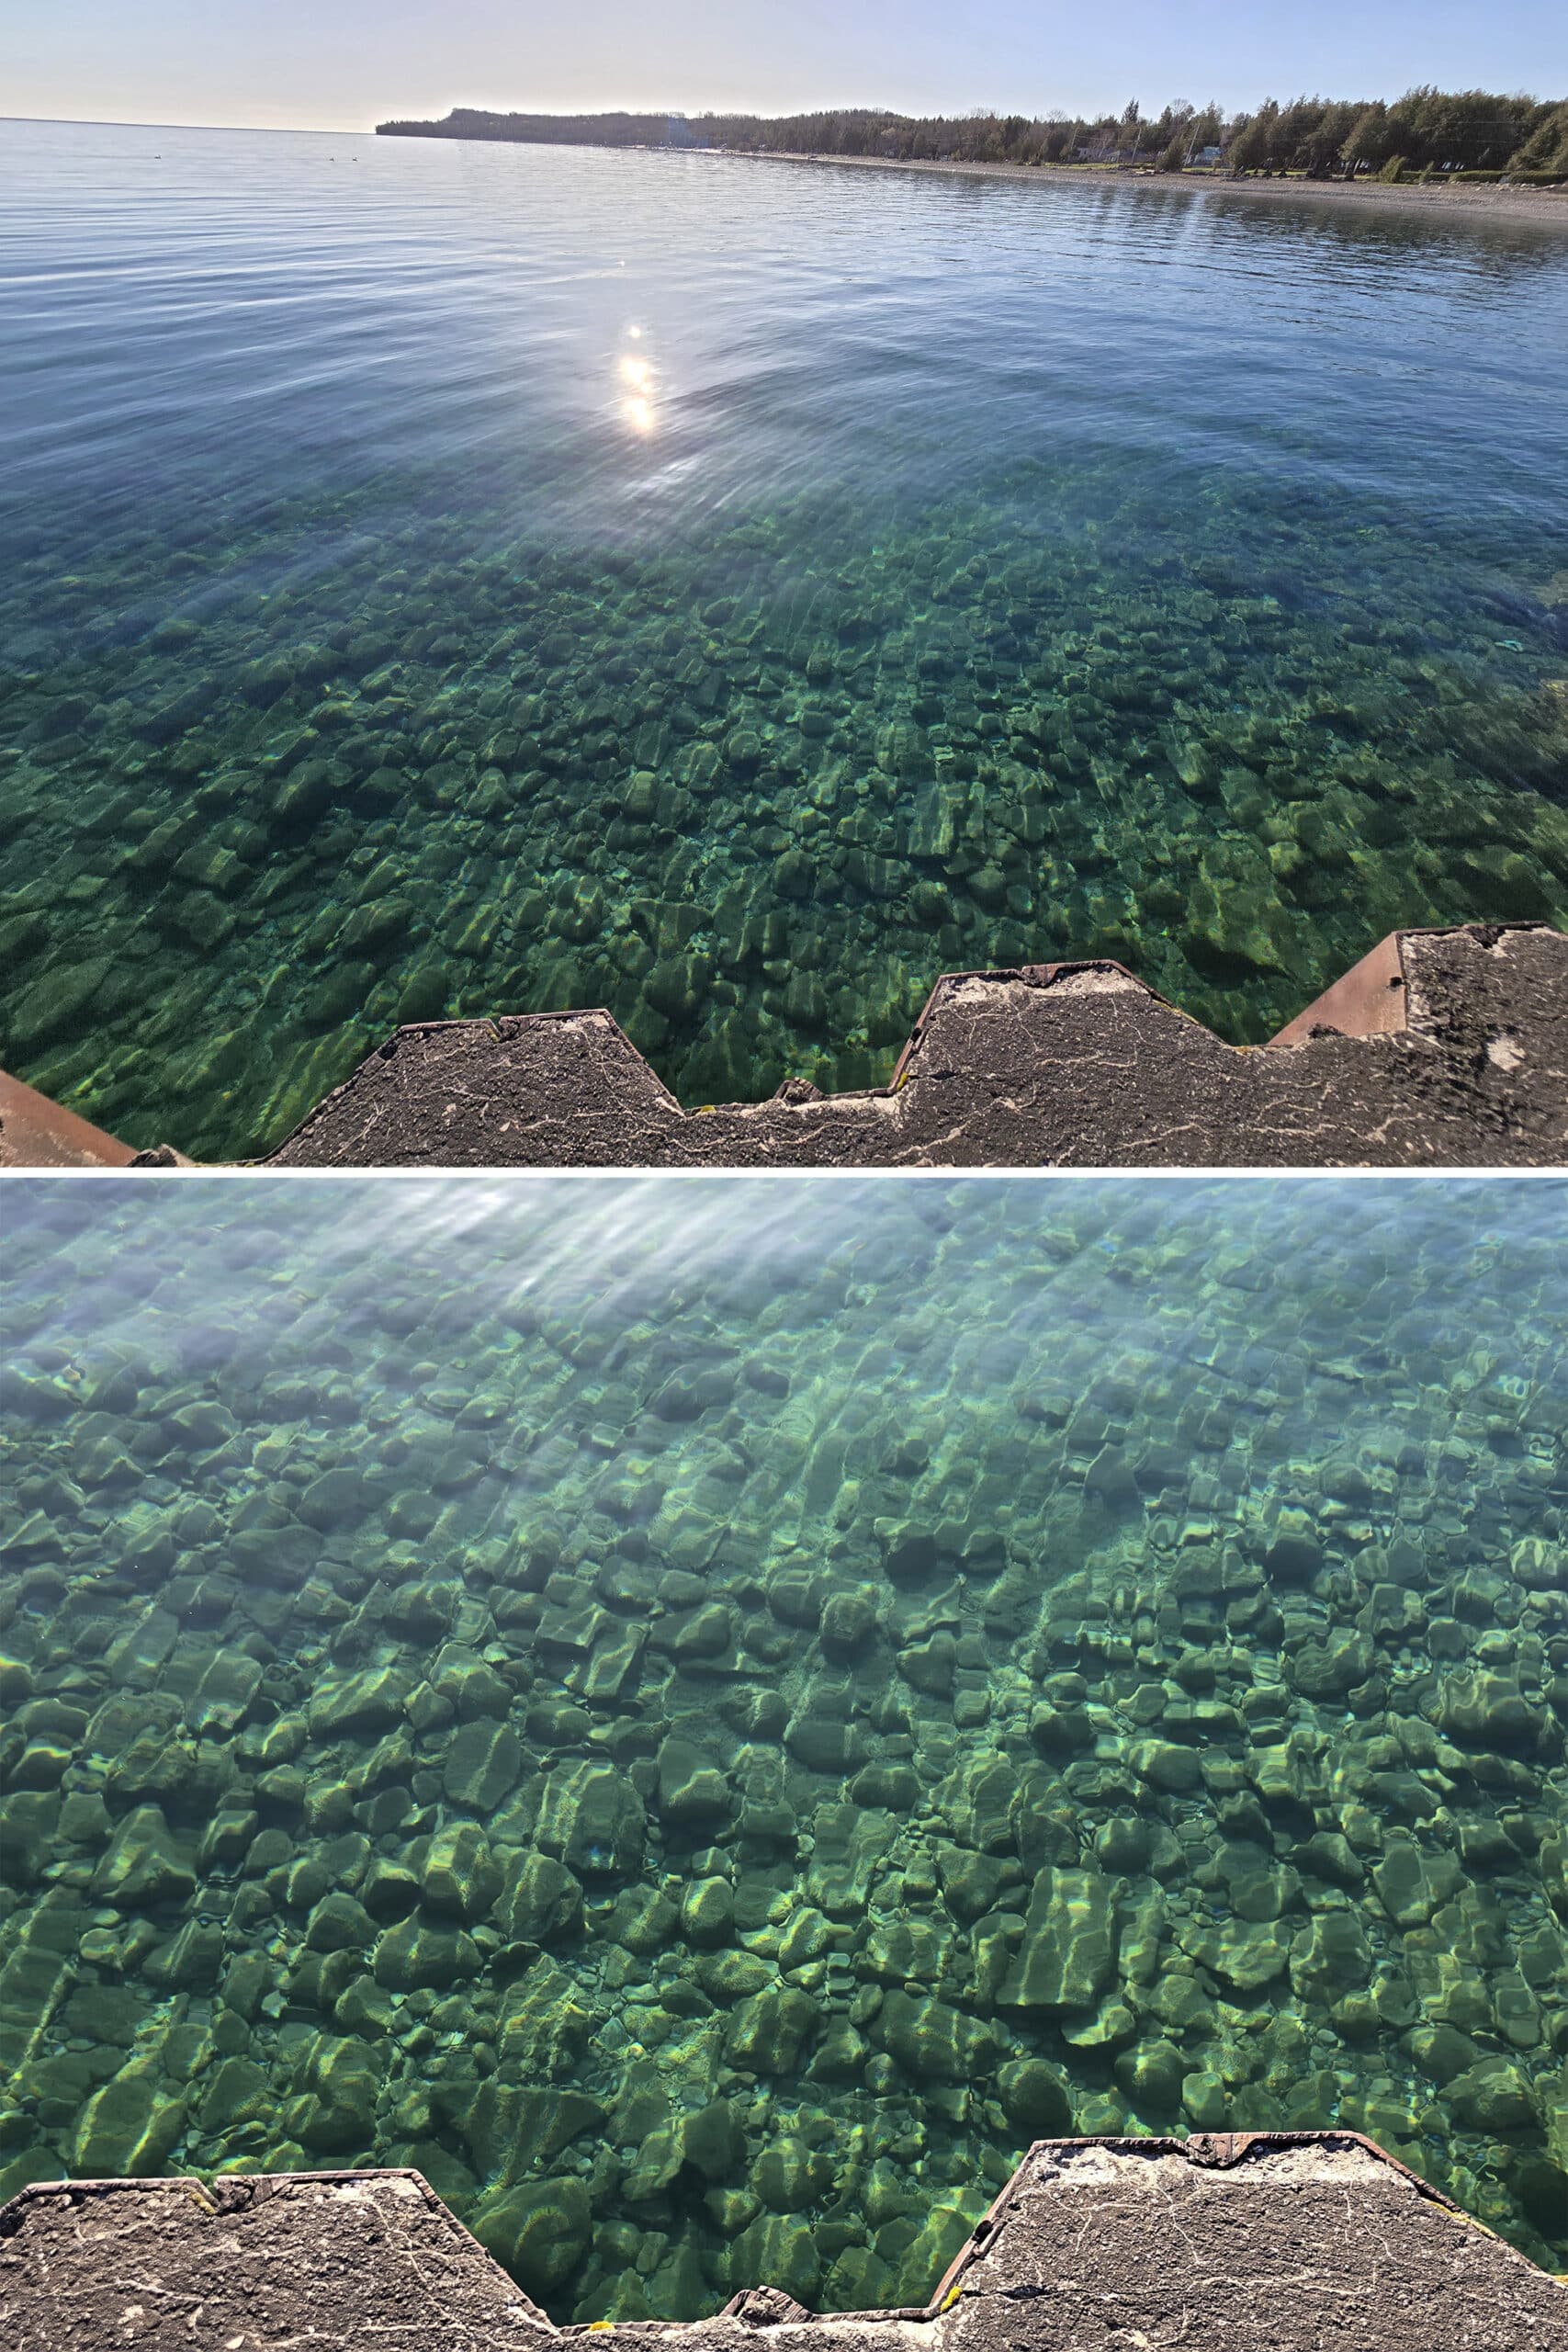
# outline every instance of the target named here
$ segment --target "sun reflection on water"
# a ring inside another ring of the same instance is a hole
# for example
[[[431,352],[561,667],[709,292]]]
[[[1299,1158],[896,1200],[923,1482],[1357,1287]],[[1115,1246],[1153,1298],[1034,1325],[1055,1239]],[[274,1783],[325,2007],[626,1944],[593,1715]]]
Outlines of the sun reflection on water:
[[[623,389],[619,410],[624,422],[640,437],[652,434],[657,424],[654,370],[651,362],[641,355],[626,352],[618,357],[616,373]],[[642,327],[633,324],[626,330],[628,342],[641,341]]]

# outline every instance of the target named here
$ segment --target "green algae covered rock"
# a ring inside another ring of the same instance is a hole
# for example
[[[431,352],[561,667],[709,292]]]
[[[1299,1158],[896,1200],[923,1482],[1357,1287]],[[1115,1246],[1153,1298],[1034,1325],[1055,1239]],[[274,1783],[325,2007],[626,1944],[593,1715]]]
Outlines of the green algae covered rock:
[[[1007,2036],[995,2024],[972,2018],[943,2002],[895,1989],[886,1993],[871,2028],[873,2039],[916,2080],[942,2083],[964,2082],[991,2070],[1007,2046]]]
[[[448,1746],[443,1770],[443,1792],[449,1803],[488,1818],[516,1784],[522,1763],[522,1750],[515,1733],[507,1723],[480,1715],[460,1723]]]
[[[378,1927],[365,1907],[346,1892],[335,1891],[321,1897],[310,1909],[303,1939],[306,1950],[328,1953],[340,1951],[362,1951],[376,1940]]]
[[[828,2085],[850,2085],[861,2083],[866,2078],[870,2048],[863,2033],[846,2018],[831,2019],[814,2051],[807,2075],[812,2081]]]
[[[1032,2139],[1045,2138],[1072,2132],[1073,2110],[1067,2086],[1059,2071],[1042,2059],[1026,2058],[1010,2062],[998,2070],[996,2080],[997,2092],[1009,2120]]]
[[[551,2298],[582,2261],[592,2239],[592,2217],[587,2188],[581,2179],[570,2177],[508,2188],[481,2209],[473,2224],[476,2236],[531,2295]]]
[[[794,2073],[821,2021],[818,2005],[805,1993],[794,1987],[772,1987],[743,2000],[733,2014],[725,2036],[725,2052],[730,2064],[739,2069],[774,2077]]]
[[[681,1932],[693,1948],[710,1948],[728,1942],[734,1927],[734,1897],[726,1879],[716,1876],[697,1880],[688,1886],[682,1903]]]
[[[1115,2080],[1145,2123],[1156,2124],[1174,2120],[1180,2107],[1186,2065],[1181,2052],[1171,2041],[1140,2041],[1135,2046],[1118,2054],[1114,2065]]]
[[[1445,1675],[1439,1686],[1434,1717],[1444,1735],[1465,1745],[1494,1747],[1506,1752],[1534,1753],[1548,1735],[1549,1722],[1545,1710],[1528,1700],[1516,1681],[1483,1668]]]
[[[863,1654],[874,1641],[880,1626],[874,1592],[868,1587],[833,1592],[823,1605],[818,1634],[826,1655],[835,1659],[847,1660]]]
[[[52,1854],[53,1843],[62,1813],[62,1798],[56,1791],[16,1789],[0,1798],[0,1880],[19,1890],[38,1884]]]
[[[767,2143],[750,2171],[750,2184],[761,2203],[775,2215],[797,2212],[814,2204],[830,2189],[835,2176],[831,2159],[794,2135],[785,2134]]]
[[[739,2111],[734,2100],[716,2099],[701,2108],[682,2112],[677,2127],[681,2159],[712,2183],[732,2181],[745,2159],[746,2137]]]
[[[1311,1513],[1298,1505],[1285,1504],[1277,1509],[1263,1563],[1271,1579],[1287,1587],[1309,1582],[1323,1564],[1322,1549]]]
[[[1190,1793],[1202,1785],[1201,1761],[1196,1750],[1167,1741],[1148,1740],[1135,1744],[1130,1758],[1135,1771],[1154,1788],[1172,1793]]]
[[[583,1916],[583,1890],[580,1880],[563,1864],[550,1856],[529,1850],[513,1858],[499,1912],[512,1939],[543,1942],[573,1937],[581,1929]]]
[[[224,2059],[206,2076],[197,2117],[203,2133],[215,2134],[270,2120],[272,2097],[268,2077],[261,2067],[244,2057],[232,2056]]]
[[[1394,1925],[1404,1929],[1425,1926],[1440,1905],[1452,1898],[1463,1883],[1463,1873],[1456,1857],[1427,1854],[1411,1839],[1391,1840],[1381,1863],[1371,1872],[1378,1897]]]
[[[1112,1883],[1097,1871],[1048,1868],[1038,1874],[1031,1898],[1017,1959],[998,1996],[1004,2008],[1042,2011],[1091,2007],[1112,1982],[1115,1967],[1115,1925]]]
[[[224,1957],[224,1938],[217,1921],[187,1918],[175,1935],[148,1954],[141,1966],[148,1981],[158,1987],[179,1993],[209,1994],[218,1981]]]
[[[980,1918],[993,1907],[1005,1882],[1006,1866],[995,1857],[976,1854],[963,1848],[943,1844],[937,1855],[937,1870],[943,1898],[955,1918],[967,1924]]]
[[[606,1764],[582,1763],[563,1767],[550,1774],[536,1832],[540,1848],[570,1869],[579,1879],[634,1874],[642,1865],[647,1819],[640,1797],[629,1780]]]
[[[512,1698],[509,1686],[492,1667],[464,1644],[450,1641],[442,1647],[434,1661],[429,1678],[432,1690],[452,1708],[460,1724],[480,1722],[494,1724],[504,1719]]]
[[[618,1894],[605,1918],[606,1931],[613,1943],[628,1953],[640,1959],[662,1950],[676,1933],[680,1920],[680,1907],[666,1893],[647,1885],[626,1887]]]
[[[1461,2127],[1487,2133],[1508,2134],[1529,2131],[1540,2123],[1540,2106],[1533,2086],[1514,2063],[1499,2057],[1486,2058],[1448,2081],[1447,2103]]]
[[[728,2274],[733,2286],[772,2286],[809,2308],[816,2306],[820,2294],[822,2274],[813,2227],[799,2215],[763,2213],[755,2220],[732,2242]]]
[[[155,2054],[133,2058],[86,2100],[72,2142],[70,2159],[73,2170],[80,2177],[95,2178],[158,2174],[183,2132],[186,2101],[178,2086],[167,2076]]]
[[[372,1966],[375,1982],[388,1991],[406,1993],[423,1988],[446,1990],[477,1973],[480,1964],[479,1950],[466,1931],[434,1925],[415,1915],[383,1930],[377,1941]]]
[[[1319,1914],[1297,1935],[1290,1948],[1290,1972],[1292,1987],[1303,1998],[1331,1998],[1336,1992],[1363,1986],[1370,1970],[1371,1955],[1359,1920],[1354,1913],[1345,1910]]]
[[[977,2199],[973,2209],[950,2191],[949,2198],[932,2203],[903,2254],[898,2270],[903,2299],[911,2304],[923,2305],[931,2300],[940,2281],[965,2245],[980,2214],[982,2201]]]
[[[158,1805],[142,1805],[123,1817],[94,1874],[91,1886],[95,1899],[124,1908],[140,1909],[185,1901],[195,1890],[196,1875],[183,1841],[175,1836]]]
[[[1181,1948],[1214,1975],[1242,1993],[1253,1993],[1284,1973],[1292,1960],[1291,1936],[1272,1922],[1249,1923],[1234,1919],[1207,1930],[1182,1932]]]
[[[307,1712],[308,1727],[313,1739],[330,1741],[350,1734],[386,1730],[399,1722],[413,1687],[413,1678],[405,1670],[389,1665],[331,1681],[310,1699]]]
[[[1514,1544],[1509,1555],[1509,1573],[1515,1584],[1532,1593],[1568,1592],[1568,1545],[1532,1535]]]
[[[356,2037],[321,2039],[310,2046],[300,2096],[283,2110],[284,2130],[304,2148],[343,2155],[374,2146],[381,2071],[371,2045]]]
[[[488,1913],[500,1892],[502,1875],[482,1832],[470,1822],[438,1829],[426,1848],[420,1873],[420,1899],[432,1913],[446,1914],[469,1923]]]
[[[933,1984],[942,1971],[946,1944],[934,1924],[919,1918],[874,1921],[858,1952],[857,1966],[861,1974],[889,1984],[904,1984],[910,1980]]]
[[[1202,2132],[1222,2131],[1227,2128],[1231,2111],[1231,2098],[1223,2078],[1206,2068],[1186,2074],[1181,2086],[1181,2103],[1184,2115],[1194,2129]]]
[[[498,2046],[507,2080],[522,2083],[568,2082],[592,2030],[594,2016],[577,1996],[572,1980],[548,1959],[539,1960],[518,1983],[508,1988],[502,1999]]]

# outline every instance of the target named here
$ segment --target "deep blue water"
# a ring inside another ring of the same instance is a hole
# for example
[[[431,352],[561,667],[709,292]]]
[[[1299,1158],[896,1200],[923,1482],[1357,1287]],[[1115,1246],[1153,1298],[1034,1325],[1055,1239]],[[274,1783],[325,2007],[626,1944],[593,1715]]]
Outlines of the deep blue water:
[[[604,1001],[688,1102],[761,1095],[792,1072],[842,1085],[885,1076],[937,970],[1073,954],[1111,954],[1233,1036],[1263,1036],[1391,925],[1568,907],[1568,241],[1559,229],[1420,210],[874,173],[716,157],[11,123],[0,126],[0,288],[8,333],[0,408],[1,1050],[8,1065],[130,1135],[230,1155],[270,1142],[397,1019]]]

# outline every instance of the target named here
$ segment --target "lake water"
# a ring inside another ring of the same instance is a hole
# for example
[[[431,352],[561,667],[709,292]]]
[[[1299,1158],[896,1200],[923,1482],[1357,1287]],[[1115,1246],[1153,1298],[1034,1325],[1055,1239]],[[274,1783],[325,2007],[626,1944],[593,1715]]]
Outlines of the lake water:
[[[624,1181],[11,1184],[0,1438],[5,1445],[0,1996],[0,2199],[34,2177],[413,2164],[558,2317],[694,2316],[759,2281],[837,2307],[919,2302],[1034,2135],[1341,2126],[1367,2132],[1549,2267],[1568,2267],[1568,1351],[1562,1182],[1178,1182]]]
[[[13,123],[0,126],[0,288],[8,326],[0,412],[1,1054],[8,1066],[130,1137],[228,1157],[270,1146],[398,1020],[605,1003],[686,1102],[761,1097],[791,1074],[835,1087],[882,1080],[941,969],[1109,954],[1234,1038],[1263,1037],[1393,924],[1568,914],[1568,239],[1547,228],[1422,211],[919,176],[713,157]]]

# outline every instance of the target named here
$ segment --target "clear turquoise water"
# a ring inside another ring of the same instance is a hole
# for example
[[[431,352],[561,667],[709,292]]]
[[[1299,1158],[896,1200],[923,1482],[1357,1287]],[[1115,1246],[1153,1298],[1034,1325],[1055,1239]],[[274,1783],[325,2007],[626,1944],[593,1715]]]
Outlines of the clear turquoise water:
[[[920,2301],[1032,2135],[1341,2125],[1367,2131],[1541,2261],[1563,2268],[1567,2127],[1568,1351],[1562,1183],[615,1182],[11,1185],[4,1384],[0,2031],[14,2069],[0,2109],[0,2196],[37,2176],[416,2164],[555,2314],[693,2316],[760,2280],[837,2307]]]
[[[1234,1037],[1264,1036],[1394,923],[1568,913],[1568,238],[1531,224],[1155,191],[999,184],[705,157],[16,124],[0,126],[0,287],[8,329],[0,417],[1,1054],[7,1065],[130,1136],[230,1157],[270,1145],[397,1020],[605,1002],[686,1102],[762,1096],[791,1073],[837,1087],[883,1079],[940,969],[1108,953]]]

